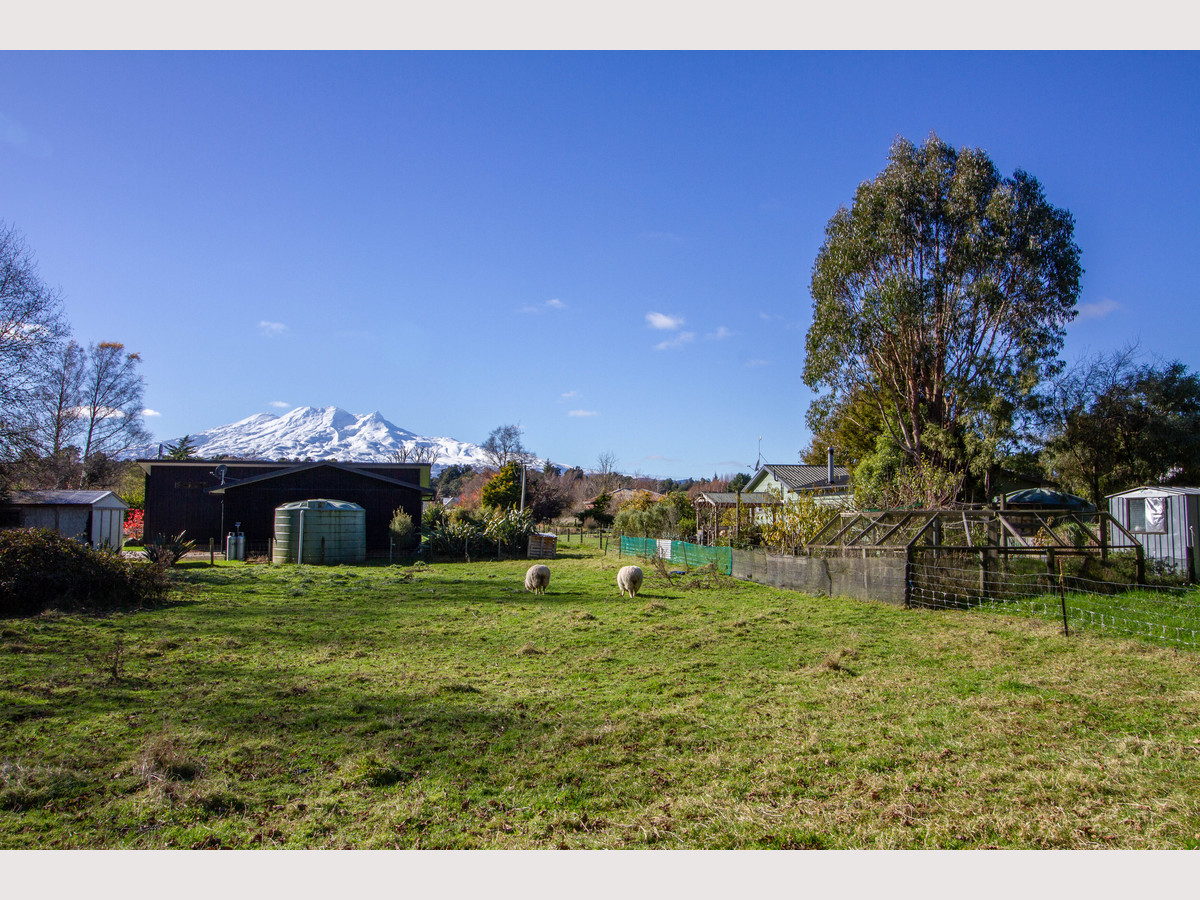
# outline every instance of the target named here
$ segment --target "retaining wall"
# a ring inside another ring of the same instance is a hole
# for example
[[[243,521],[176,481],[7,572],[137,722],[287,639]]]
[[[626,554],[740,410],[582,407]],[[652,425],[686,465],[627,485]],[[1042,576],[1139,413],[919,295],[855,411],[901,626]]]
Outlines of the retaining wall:
[[[906,592],[905,560],[901,558],[823,558],[768,555],[765,551],[735,551],[732,555],[732,575],[737,578],[812,594],[875,600],[895,605],[904,605]]]

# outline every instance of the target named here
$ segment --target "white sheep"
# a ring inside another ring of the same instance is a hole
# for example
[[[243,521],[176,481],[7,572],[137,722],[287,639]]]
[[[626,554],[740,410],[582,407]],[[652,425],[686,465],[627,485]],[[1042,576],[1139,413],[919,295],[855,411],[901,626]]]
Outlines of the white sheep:
[[[634,566],[625,566],[618,571],[617,578],[617,583],[623,597],[628,592],[630,598],[635,598],[642,584],[643,578],[643,573],[640,567]]]
[[[530,591],[536,594],[543,594],[545,593],[550,580],[551,571],[547,566],[540,564],[529,567],[526,573],[524,585],[526,591]]]

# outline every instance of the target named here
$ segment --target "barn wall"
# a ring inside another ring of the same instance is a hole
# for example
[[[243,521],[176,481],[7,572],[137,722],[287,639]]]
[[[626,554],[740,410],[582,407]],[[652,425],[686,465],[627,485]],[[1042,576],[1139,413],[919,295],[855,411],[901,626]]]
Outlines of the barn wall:
[[[291,462],[239,463],[235,461],[173,462],[155,460],[145,478],[145,505],[144,532],[148,538],[158,534],[174,535],[186,530],[188,538],[205,547],[211,537],[218,546],[222,546],[225,534],[232,530],[236,517],[230,518],[228,508],[222,525],[222,496],[210,494],[210,490],[221,484],[214,472],[218,465],[226,465],[226,484],[291,468],[298,464]],[[356,464],[359,468],[389,478],[414,484],[429,484],[429,466],[394,464]],[[334,497],[327,493],[288,498],[290,499],[314,499],[322,497],[360,502],[350,497]],[[415,522],[420,523],[420,504],[417,500]],[[333,472],[340,470],[318,467],[312,471]]]
[[[207,492],[220,485],[220,479],[212,473],[220,463],[212,462],[203,465],[160,463],[155,462],[145,479],[144,532],[147,539],[159,534],[170,536],[186,531],[188,538],[204,546],[210,537],[220,545],[222,539],[221,497]],[[244,479],[292,467],[291,463],[248,465],[224,463],[227,467],[227,481]]]
[[[362,506],[366,512],[366,538],[368,551],[381,551],[389,548],[388,527],[396,508],[404,508],[419,529],[422,512],[422,496],[418,490],[388,484],[359,473],[329,468],[315,468],[246,485],[227,488],[225,495],[225,531],[233,531],[234,523],[239,521],[247,542],[253,545],[265,545],[274,535],[274,515],[276,507],[285,503],[313,499],[326,499],[352,502]]]

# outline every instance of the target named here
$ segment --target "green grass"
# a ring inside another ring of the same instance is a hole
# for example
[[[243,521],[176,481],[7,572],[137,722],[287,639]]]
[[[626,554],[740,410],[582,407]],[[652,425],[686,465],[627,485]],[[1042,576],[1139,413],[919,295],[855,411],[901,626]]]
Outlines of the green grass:
[[[1159,591],[1149,590],[1136,590],[1115,594],[1068,591],[1064,599],[1057,594],[1044,594],[1020,599],[983,602],[978,608],[1013,615],[1036,616],[1061,623],[1064,604],[1069,628],[1093,630],[1113,635],[1136,638],[1158,645],[1195,651],[1200,649],[1200,590],[1191,588]]]
[[[1063,638],[1056,623],[1028,618],[898,609],[880,604],[815,598],[724,578],[660,578],[650,568],[638,599],[618,598],[615,556],[569,545],[555,562],[547,596],[523,592],[524,562],[362,567],[185,566],[177,571],[175,601],[164,609],[100,617],[53,615],[0,621],[0,847],[804,848],[1047,847],[1195,848],[1200,838],[1200,655],[1087,632]]]

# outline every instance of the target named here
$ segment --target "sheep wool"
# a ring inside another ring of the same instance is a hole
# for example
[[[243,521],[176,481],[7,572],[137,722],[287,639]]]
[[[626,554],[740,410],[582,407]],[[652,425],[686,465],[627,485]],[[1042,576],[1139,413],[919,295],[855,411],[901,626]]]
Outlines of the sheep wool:
[[[617,583],[623,597],[628,592],[629,598],[635,598],[642,584],[643,578],[643,573],[639,566],[625,566],[618,571],[617,578]]]
[[[526,572],[524,585],[526,590],[538,594],[544,594],[549,583],[551,573],[549,567],[539,564],[530,567]]]

